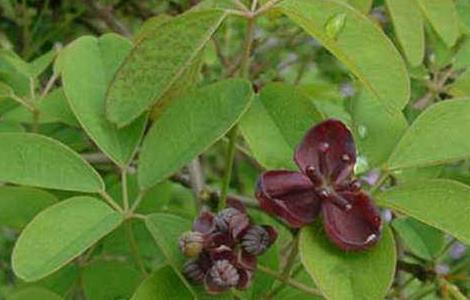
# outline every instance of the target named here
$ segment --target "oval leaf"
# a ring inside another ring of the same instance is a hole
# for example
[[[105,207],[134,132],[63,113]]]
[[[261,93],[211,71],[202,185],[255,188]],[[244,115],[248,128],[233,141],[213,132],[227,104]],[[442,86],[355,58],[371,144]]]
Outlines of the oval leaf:
[[[63,300],[63,298],[55,293],[44,288],[31,286],[31,287],[22,288],[8,296],[7,300],[59,300]]]
[[[174,299],[189,300],[193,299],[193,296],[185,286],[173,269],[169,266],[165,266],[159,269],[158,269],[141,284],[132,298],[132,300],[159,300]]]
[[[470,210],[470,188],[464,184],[454,181],[442,179],[429,179],[405,183],[389,190],[383,193],[377,195],[377,201],[382,205],[391,208],[421,221],[448,233],[465,243],[470,244],[470,218],[467,217]]]
[[[431,24],[433,28],[449,48],[453,46],[456,42],[460,34],[459,23],[459,18],[454,1],[452,0],[416,0],[424,14]]]
[[[406,247],[416,255],[427,260],[433,261],[443,249],[446,241],[445,236],[442,231],[438,230],[412,218],[406,217],[402,217],[393,220],[392,227],[396,230],[403,241]]]
[[[412,66],[419,66],[423,60],[425,52],[425,40],[423,18],[422,18],[420,9],[414,1],[406,0],[386,0],[386,5],[392,20],[395,33],[405,56]]]
[[[284,0],[279,6],[286,15],[324,45],[330,51],[357,76],[361,83],[388,108],[401,109],[405,106],[409,99],[410,89],[409,77],[404,63],[399,53],[392,43],[378,27],[364,15],[346,4],[331,0],[316,1],[304,0]],[[332,35],[330,23],[336,23],[337,18],[345,18],[341,28],[336,28]]]
[[[119,126],[125,126],[140,115],[163,96],[180,77],[201,51],[225,18],[226,14],[221,10],[206,10],[208,11],[190,12],[165,22],[155,30],[148,33],[138,43],[120,68],[113,80],[107,94],[107,118]]]
[[[35,281],[52,273],[65,265],[118,226],[122,221],[121,215],[113,210],[103,202],[93,197],[74,197],[53,206],[38,214],[24,230],[15,245],[12,256],[12,265],[16,275],[26,281]]]
[[[82,276],[84,291],[87,299],[99,300],[122,299],[130,299],[135,290],[138,286],[142,279],[138,271],[128,265],[128,263],[114,262],[96,262],[85,267],[82,272]]]
[[[0,133],[0,181],[4,181],[24,185],[63,190],[89,192],[93,193],[104,190],[104,184],[101,178],[93,168],[77,154],[64,145],[52,139],[40,135],[23,133]]]
[[[232,127],[246,110],[251,101],[253,94],[250,84],[246,81],[240,80],[226,80],[197,90],[173,101],[158,118],[144,140],[140,157],[138,178],[140,187],[144,189],[150,188],[179,169],[221,137]]]
[[[426,110],[418,117],[405,133],[391,155],[388,162],[388,168],[392,170],[406,168],[440,164],[465,158],[470,156],[470,142],[466,128],[470,128],[470,103],[469,99],[461,99],[459,100],[449,100],[437,103]]]
[[[126,165],[132,158],[136,148],[142,136],[145,125],[146,117],[142,117],[126,128],[119,129],[105,118],[105,101],[106,89],[118,67],[131,50],[132,46],[129,41],[115,34],[107,34],[98,39],[93,37],[84,37],[80,38],[67,47],[63,64],[62,77],[65,93],[72,109],[82,126],[99,147],[114,161],[120,165]]]
[[[18,229],[22,228],[28,224],[34,216],[44,209],[56,203],[57,199],[55,196],[47,192],[37,189],[26,187],[20,187],[4,186],[0,188],[0,226],[6,226]]]
[[[279,84],[269,84],[261,91],[260,96],[255,99],[252,105],[240,122],[240,127],[244,137],[253,153],[255,158],[266,168],[271,169],[287,168],[288,169],[297,169],[293,161],[293,154],[295,149],[307,130],[314,124],[322,120],[323,116],[318,111],[312,101],[293,86],[285,84]]]
[[[300,243],[300,252],[302,263],[326,298],[333,300],[337,300],[348,299],[346,300],[363,299],[366,294],[368,300],[383,300],[393,280],[395,272],[396,256],[395,243],[391,232],[388,227],[384,228],[383,236],[378,244],[371,249],[363,252],[345,252],[340,250],[328,240],[322,228],[317,225],[302,229]]]
[[[377,167],[386,162],[394,148],[408,127],[407,121],[401,111],[387,111],[383,105],[375,100],[373,95],[365,89],[352,101],[351,113],[354,125],[355,140],[358,147],[359,153],[363,158],[363,162],[367,163],[366,170]]]

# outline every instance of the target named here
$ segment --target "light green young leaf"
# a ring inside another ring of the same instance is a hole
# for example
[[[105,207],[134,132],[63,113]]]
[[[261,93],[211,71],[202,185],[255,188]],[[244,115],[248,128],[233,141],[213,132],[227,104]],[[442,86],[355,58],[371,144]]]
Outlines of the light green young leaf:
[[[100,300],[121,299],[130,299],[138,286],[142,279],[141,274],[127,263],[117,262],[95,262],[83,268],[82,273],[83,287],[86,299]]]
[[[365,89],[352,101],[351,113],[353,120],[355,137],[355,141],[359,152],[366,160],[369,168],[373,168],[378,167],[386,161],[394,148],[406,130],[408,126],[407,122],[401,111],[387,111],[383,105],[379,102],[374,100],[373,95]]]
[[[416,220],[408,217],[399,217],[401,218],[394,219],[391,226],[396,230],[406,246],[411,252],[420,257],[430,261],[436,258],[440,253],[444,247],[446,242],[445,235],[440,231]]]
[[[79,255],[96,242],[119,226],[123,220],[122,216],[100,200],[90,197],[74,197],[50,207],[36,216],[23,231],[15,245],[12,256],[12,264],[15,274],[20,278],[28,282],[38,280],[58,270]]]
[[[169,266],[165,266],[158,269],[144,281],[141,284],[136,291],[131,300],[165,300],[169,299],[188,300],[194,299],[190,292],[173,269]]]
[[[300,255],[304,266],[326,298],[332,300],[362,300],[366,294],[368,300],[380,300],[384,299],[387,292],[390,287],[394,277],[396,261],[396,254],[395,243],[391,231],[388,227],[384,227],[383,236],[377,245],[371,249],[361,252],[345,252],[340,250],[328,240],[322,227],[318,224],[302,229],[300,243]]]
[[[152,128],[145,138],[140,156],[138,177],[140,188],[145,189],[150,188],[182,167],[221,137],[235,124],[247,109],[253,96],[252,88],[247,81],[239,80],[226,80],[199,89],[185,95],[173,101],[155,121]]]
[[[77,40],[67,47],[63,64],[62,77],[64,90],[69,103],[77,118],[87,133],[110,158],[119,165],[126,165],[131,160],[145,128],[146,116],[142,116],[132,124],[124,128],[119,129],[105,118],[105,105],[106,89],[120,64],[129,53],[132,47],[130,42],[124,38],[114,34],[107,34],[98,39],[91,37],[83,37]]]
[[[0,181],[45,188],[95,193],[104,190],[104,184],[98,173],[85,161],[75,152],[70,149],[66,146],[50,138],[39,135],[26,133],[0,133]]]
[[[455,55],[455,62],[452,67],[456,70],[470,67],[470,36],[466,36],[465,38],[459,46],[457,53]],[[470,2],[469,5],[470,7]]]
[[[425,40],[423,20],[420,9],[414,0],[386,0],[385,2],[393,23],[394,30],[403,52],[411,66],[417,66],[421,64],[423,60],[425,52]]]
[[[138,43],[122,65],[113,80],[108,91],[106,112],[109,120],[121,127],[127,125],[160,99],[180,77],[198,55],[225,18],[226,13],[220,10],[208,10],[197,12],[190,12],[163,23],[159,29],[148,34]]]
[[[5,299],[7,300],[59,300],[63,300],[63,298],[57,294],[45,288],[32,286],[33,287],[20,288],[19,290],[15,291],[10,295]]]
[[[58,200],[55,196],[47,192],[37,189],[26,187],[1,186],[0,189],[0,226],[6,226],[18,229],[21,229],[29,223],[33,217],[41,211],[57,202]]]
[[[272,169],[286,168],[289,169],[296,169],[293,159],[294,150],[305,134],[308,129],[316,123],[321,121],[323,117],[318,111],[310,99],[295,87],[290,85],[278,83],[273,83],[265,86],[262,90],[259,97],[255,99],[251,107],[240,122],[240,127],[243,135],[255,157],[265,168]]]
[[[316,1],[304,0],[284,0],[279,5],[280,9],[292,20],[318,40],[344,64],[348,67],[364,86],[374,94],[381,103],[388,109],[401,110],[409,100],[410,90],[409,77],[404,63],[399,53],[385,34],[364,15],[347,5],[333,0]],[[344,25],[333,38],[327,33],[328,23],[334,21],[336,17],[345,14]]]
[[[430,107],[421,114],[408,129],[397,145],[390,157],[387,164],[390,170],[435,165],[470,157],[470,140],[465,128],[470,128],[470,103],[469,99],[459,99],[440,102]]]
[[[379,204],[398,211],[404,214],[417,219],[422,222],[448,233],[465,243],[470,244],[470,218],[467,217],[470,210],[470,187],[456,181],[441,179],[428,179],[407,182],[377,195],[376,197]]]
[[[453,0],[415,0],[428,20],[431,24],[433,28],[449,48],[453,46],[456,42],[460,34],[459,25],[459,19],[455,4]]]

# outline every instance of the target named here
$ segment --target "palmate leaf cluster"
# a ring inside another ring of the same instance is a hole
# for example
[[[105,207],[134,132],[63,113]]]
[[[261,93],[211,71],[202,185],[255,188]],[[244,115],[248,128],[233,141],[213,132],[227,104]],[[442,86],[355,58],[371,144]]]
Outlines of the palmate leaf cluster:
[[[84,1],[61,0],[30,1],[0,0],[0,299],[135,299],[360,299],[465,299],[470,293],[470,201],[470,0],[302,0],[256,1],[251,12],[251,1],[210,0]],[[292,155],[306,131],[313,125],[330,118],[340,119],[352,130],[359,154],[355,169],[386,218],[381,241],[369,251],[350,253],[341,251],[328,241],[319,222],[295,232],[261,211],[254,197],[257,177],[263,170],[278,169],[295,170]],[[208,296],[203,287],[192,284],[180,272],[185,259],[178,248],[178,237],[190,228],[202,205],[215,210],[225,193],[246,203],[252,219],[274,226],[279,232],[278,242],[258,260],[259,269],[249,289]],[[298,256],[289,255],[298,245]],[[230,152],[234,149],[233,170]]]

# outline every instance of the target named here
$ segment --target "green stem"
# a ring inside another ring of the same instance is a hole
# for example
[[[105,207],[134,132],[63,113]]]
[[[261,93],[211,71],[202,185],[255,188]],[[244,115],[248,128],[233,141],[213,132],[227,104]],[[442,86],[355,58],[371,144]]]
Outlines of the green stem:
[[[280,274],[266,267],[259,265],[258,264],[257,269],[257,270],[261,272],[271,276],[275,278],[279,281],[285,284],[302,291],[308,294],[315,296],[322,296],[322,294],[319,290],[311,288],[308,286],[291,278],[285,278]]]
[[[134,233],[132,229],[132,227],[131,220],[128,220],[125,224],[126,234],[129,245],[130,250],[134,259],[136,265],[140,270],[145,277],[147,274],[142,258],[140,254],[139,248],[135,239]]]
[[[380,187],[382,187],[382,186],[388,178],[390,174],[389,171],[383,171],[383,172],[375,185],[371,188],[370,193],[371,194],[375,194]]]
[[[127,212],[129,211],[129,196],[128,192],[127,175],[127,171],[126,167],[123,167],[121,170],[121,179],[122,193],[122,197],[123,201],[124,211]]]
[[[236,142],[238,131],[238,127],[235,125],[230,131],[228,135],[229,143],[226,155],[225,168],[225,173],[222,181],[221,194],[221,198],[219,202],[219,210],[223,209],[226,205],[226,200],[231,178],[236,150]],[[249,78],[249,66],[251,53],[254,39],[255,18],[247,18],[247,26],[245,39],[243,45],[243,55],[241,60],[239,72],[239,76],[243,78]]]
[[[99,193],[102,198],[113,208],[117,211],[122,214],[124,213],[123,209],[119,206],[109,194],[105,191],[102,191]]]
[[[131,208],[130,207],[130,212],[133,213],[137,210],[144,198],[146,192],[144,191],[140,191],[140,193],[138,195]]]

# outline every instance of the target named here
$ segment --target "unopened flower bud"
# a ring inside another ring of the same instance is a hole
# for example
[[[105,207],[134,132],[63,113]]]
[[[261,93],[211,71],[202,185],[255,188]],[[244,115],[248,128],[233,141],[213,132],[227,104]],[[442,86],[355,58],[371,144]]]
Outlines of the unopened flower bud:
[[[199,283],[203,282],[205,275],[204,271],[199,265],[196,260],[189,260],[184,264],[183,269],[183,273],[187,279],[188,279],[194,282]]]
[[[240,278],[238,271],[228,260],[217,260],[209,271],[209,275],[211,280],[211,283],[218,287],[218,288],[223,289],[237,286],[238,282],[239,282]]]
[[[215,219],[215,221],[217,228],[221,231],[228,231],[231,219],[236,216],[241,214],[242,213],[238,210],[234,208],[229,207],[229,208],[224,209],[218,213]]]
[[[242,238],[241,244],[243,248],[248,254],[255,255],[260,255],[266,251],[272,244],[276,238],[277,234],[273,231],[272,233],[265,228],[261,226],[256,225],[250,227],[246,233]]]
[[[185,232],[181,237],[179,243],[180,248],[184,255],[188,257],[194,257],[200,254],[203,249],[204,243],[204,238],[202,234],[198,232]]]

